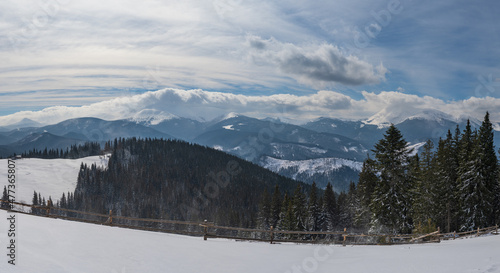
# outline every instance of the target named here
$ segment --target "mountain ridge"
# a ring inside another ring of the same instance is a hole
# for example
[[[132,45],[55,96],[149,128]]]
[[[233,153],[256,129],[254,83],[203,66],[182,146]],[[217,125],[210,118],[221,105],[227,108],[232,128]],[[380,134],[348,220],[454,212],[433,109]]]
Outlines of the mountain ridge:
[[[189,118],[174,116],[167,113],[144,110],[134,119],[108,121],[92,117],[71,119],[52,125],[22,128],[0,133],[0,155],[7,156],[14,152],[21,153],[24,146],[17,142],[30,135],[48,133],[44,137],[49,140],[38,144],[62,148],[70,143],[76,144],[80,141],[98,141],[102,142],[116,138],[129,138],[127,137],[178,139],[211,147],[264,166],[267,158],[285,162],[279,172],[290,177],[298,177],[308,183],[323,181],[330,181],[343,184],[347,181],[357,181],[359,170],[348,164],[335,173],[318,171],[312,175],[304,175],[286,166],[302,164],[306,160],[319,160],[329,164],[327,158],[335,158],[361,163],[371,151],[373,145],[383,138],[386,128],[377,124],[370,124],[363,120],[350,120],[322,117],[300,125],[290,124],[275,118],[258,119],[233,112],[219,117],[211,121],[203,122]],[[462,131],[465,127],[465,121],[447,120],[450,116],[434,110],[416,114],[410,111],[412,115],[395,125],[401,130],[406,140],[413,145],[425,142],[428,138],[437,143],[438,139],[446,137],[447,130],[454,132],[457,124]],[[472,124],[473,128],[478,128],[481,123],[476,120]],[[500,144],[500,134],[496,134],[495,142]],[[46,147],[36,147],[40,150]]]

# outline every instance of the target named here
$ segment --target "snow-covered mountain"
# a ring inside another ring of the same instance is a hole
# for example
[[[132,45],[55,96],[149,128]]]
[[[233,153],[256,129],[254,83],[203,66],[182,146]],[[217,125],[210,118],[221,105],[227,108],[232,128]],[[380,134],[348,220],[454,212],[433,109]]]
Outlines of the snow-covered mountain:
[[[260,163],[262,166],[275,172],[298,180],[310,183],[315,182],[320,188],[324,188],[329,182],[333,182],[334,190],[338,192],[347,191],[350,182],[357,181],[359,172],[361,171],[363,163],[359,161],[337,158],[320,158],[304,160],[285,160],[267,156],[262,158]]]
[[[367,124],[376,125],[382,128],[387,127],[391,124],[399,124],[407,120],[417,119],[433,121],[441,122],[442,121],[456,121],[456,119],[450,115],[435,109],[421,109],[415,108],[393,109],[394,105],[390,108],[385,108],[380,111],[363,122]]]
[[[146,125],[156,125],[164,121],[167,121],[173,119],[178,119],[180,118],[172,114],[157,110],[153,109],[144,109],[137,113],[131,118],[128,120],[138,123]]]
[[[341,168],[332,169],[332,159],[347,160],[360,164],[378,141],[382,139],[388,124],[393,123],[400,129],[405,139],[413,145],[425,142],[430,139],[436,142],[445,137],[449,129],[454,133],[457,124],[462,131],[467,123],[463,116],[457,119],[437,110],[411,108],[413,109],[384,109],[367,120],[352,121],[328,118],[320,118],[302,125],[291,124],[275,118],[258,119],[234,113],[229,113],[210,121],[203,121],[175,116],[165,112],[147,109],[138,112],[133,118],[126,120],[107,121],[94,118],[71,119],[50,126],[21,128],[0,133],[0,154],[4,157],[13,153],[21,153],[27,149],[62,148],[85,141],[106,141],[121,137],[176,138],[218,149],[272,169],[270,160],[282,162],[287,167],[274,170],[287,176],[296,178],[310,183],[314,180],[319,184],[331,181],[339,184],[336,188],[342,188],[350,181],[356,181],[359,170],[348,164],[344,164]],[[297,168],[309,161],[317,165],[324,164],[323,168],[313,168],[315,173],[299,172]],[[478,128],[482,122],[471,119],[472,128]],[[500,132],[495,135],[495,142],[500,144]],[[499,125],[495,123],[495,129],[500,129]]]
[[[204,132],[195,138],[194,142],[211,147],[218,147],[223,150],[237,155],[251,161],[257,161],[260,157],[265,155],[288,160],[299,160],[323,157],[334,157],[347,158],[355,160],[361,160],[366,156],[367,148],[357,141],[341,135],[313,131],[300,126],[283,123],[278,123],[242,116],[238,116],[225,119],[206,128]]]
[[[4,131],[3,132],[17,129],[31,127],[39,127],[43,125],[40,123],[27,118],[25,118],[20,121],[16,123],[5,126],[0,127],[0,131]]]

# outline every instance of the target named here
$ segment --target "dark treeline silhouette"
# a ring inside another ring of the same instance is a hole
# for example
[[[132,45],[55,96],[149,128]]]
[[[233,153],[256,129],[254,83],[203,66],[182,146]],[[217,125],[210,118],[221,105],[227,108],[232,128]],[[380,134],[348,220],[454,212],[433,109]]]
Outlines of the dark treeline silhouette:
[[[30,158],[53,159],[58,158],[71,159],[75,159],[85,157],[98,155],[102,154],[102,150],[101,145],[97,142],[88,142],[82,145],[72,145],[66,149],[48,149],[46,148],[42,150],[34,149],[28,151],[21,154],[23,158]],[[107,142],[104,146],[109,147],[110,143],[111,142]]]

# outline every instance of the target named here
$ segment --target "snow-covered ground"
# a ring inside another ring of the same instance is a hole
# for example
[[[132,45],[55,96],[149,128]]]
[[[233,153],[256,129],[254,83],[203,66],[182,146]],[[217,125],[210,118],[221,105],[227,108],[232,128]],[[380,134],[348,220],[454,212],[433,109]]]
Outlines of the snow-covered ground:
[[[34,191],[40,192],[47,199],[50,195],[54,201],[60,198],[63,192],[72,192],[75,190],[79,169],[82,162],[85,164],[90,165],[94,163],[102,167],[107,167],[107,158],[98,156],[93,156],[75,160],[65,159],[22,159],[16,160],[16,201],[31,204]],[[2,192],[4,186],[8,183],[7,178],[8,160],[3,158],[0,162],[0,184]]]
[[[119,273],[144,272],[203,272],[207,273],[240,272],[246,273],[277,272],[384,272],[396,272],[457,273],[500,272],[500,236],[492,236],[443,242],[439,244],[382,246],[337,246],[253,243],[219,239],[211,239],[205,241],[201,238],[133,230],[18,214],[16,216],[17,243],[16,250],[16,266],[8,265],[7,246],[8,213],[0,210],[0,272],[96,272]]]

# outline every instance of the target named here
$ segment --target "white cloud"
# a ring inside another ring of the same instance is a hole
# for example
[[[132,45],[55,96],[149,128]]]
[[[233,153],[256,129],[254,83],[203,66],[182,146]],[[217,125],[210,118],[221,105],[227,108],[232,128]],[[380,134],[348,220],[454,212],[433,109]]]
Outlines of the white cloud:
[[[385,75],[388,71],[382,64],[375,66],[356,57],[351,55],[346,55],[336,46],[329,44],[324,44],[313,46],[300,47],[290,43],[283,43],[272,38],[266,40],[256,36],[247,36],[247,44],[251,51],[250,55],[253,61],[258,64],[270,63],[277,66],[283,72],[291,75],[300,81],[315,85],[329,83],[338,83],[348,85],[356,85],[375,84],[385,80]]]
[[[427,96],[423,97],[395,92],[382,92],[378,94],[367,92],[362,92],[363,98],[358,100],[334,91],[319,91],[313,94],[300,96],[287,94],[280,94],[265,96],[250,96],[200,90],[163,89],[142,94],[111,99],[78,107],[58,106],[46,108],[40,111],[23,111],[0,117],[0,125],[7,125],[15,123],[27,118],[45,124],[53,124],[70,118],[87,117],[95,117],[110,120],[132,118],[140,115],[143,119],[145,113],[160,113],[162,117],[170,117],[174,116],[185,117],[201,120],[210,120],[232,112],[259,118],[272,117],[280,118],[295,123],[301,123],[320,117],[327,117],[349,119],[366,119],[372,117],[378,122],[398,122],[405,118],[430,109],[437,109],[454,118],[471,117],[482,120],[486,110],[490,112],[492,121],[500,122],[500,99],[490,98],[472,98],[460,101],[445,101]]]

